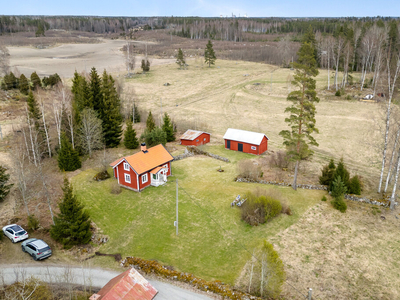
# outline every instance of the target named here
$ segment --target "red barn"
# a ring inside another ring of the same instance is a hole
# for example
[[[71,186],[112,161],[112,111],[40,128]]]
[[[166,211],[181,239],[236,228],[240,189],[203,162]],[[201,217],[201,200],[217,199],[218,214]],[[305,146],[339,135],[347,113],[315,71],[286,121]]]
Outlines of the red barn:
[[[192,146],[197,146],[205,144],[210,142],[210,134],[205,132],[194,130],[189,129],[180,137],[181,145]]]
[[[142,276],[133,268],[128,270],[110,280],[100,291],[92,295],[88,300],[151,300],[157,295],[158,291]]]
[[[136,191],[140,191],[149,186],[158,186],[167,182],[167,177],[171,175],[171,163],[174,158],[172,156],[165,148],[162,144],[156,146],[148,149],[146,149],[146,143],[141,143],[141,151],[130,156],[122,157],[109,165],[113,167],[114,177],[118,179],[118,184],[123,187]]]
[[[247,153],[259,155],[267,151],[268,145],[268,138],[265,134],[229,128],[226,132],[224,136],[225,144],[225,148],[228,149]]]

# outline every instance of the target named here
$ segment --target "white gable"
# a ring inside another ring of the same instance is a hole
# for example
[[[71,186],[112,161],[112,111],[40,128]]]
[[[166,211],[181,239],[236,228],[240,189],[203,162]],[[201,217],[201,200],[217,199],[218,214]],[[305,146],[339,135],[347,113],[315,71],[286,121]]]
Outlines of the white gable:
[[[260,145],[264,137],[264,136],[268,139],[265,134],[236,129],[228,128],[223,138],[224,139],[237,141],[256,145]]]

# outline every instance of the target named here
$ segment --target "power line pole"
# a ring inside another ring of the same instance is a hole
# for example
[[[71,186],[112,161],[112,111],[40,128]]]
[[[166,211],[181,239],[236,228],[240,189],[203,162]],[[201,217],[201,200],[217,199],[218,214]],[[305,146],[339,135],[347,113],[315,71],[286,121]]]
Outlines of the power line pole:
[[[309,288],[308,295],[308,300],[312,300],[312,288]]]
[[[176,179],[176,219],[175,224],[176,230],[176,234],[178,237],[178,179]]]

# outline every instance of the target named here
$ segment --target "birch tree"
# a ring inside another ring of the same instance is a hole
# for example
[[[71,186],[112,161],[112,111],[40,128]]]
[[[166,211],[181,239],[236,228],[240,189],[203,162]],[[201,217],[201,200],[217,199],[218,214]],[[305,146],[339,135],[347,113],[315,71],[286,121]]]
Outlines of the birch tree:
[[[338,31],[336,34],[336,38],[334,48],[332,52],[332,58],[334,62],[335,66],[335,81],[334,81],[336,92],[339,88],[338,83],[338,78],[339,66],[342,55],[343,50],[346,42],[346,40],[344,36],[343,31]]]
[[[78,130],[79,143],[85,153],[89,154],[90,158],[92,155],[92,151],[96,149],[100,149],[104,146],[103,139],[103,131],[101,121],[97,116],[96,112],[92,109],[84,109],[81,113],[81,122],[80,126]]]
[[[2,44],[0,44],[0,74],[1,74],[5,75],[9,73],[10,68],[9,61],[9,52],[6,46]]]

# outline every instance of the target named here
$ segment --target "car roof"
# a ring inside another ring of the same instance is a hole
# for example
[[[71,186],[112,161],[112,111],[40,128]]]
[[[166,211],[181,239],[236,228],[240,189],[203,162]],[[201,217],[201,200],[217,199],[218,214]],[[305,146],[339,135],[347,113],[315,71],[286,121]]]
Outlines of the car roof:
[[[15,232],[17,232],[24,231],[24,230],[21,226],[17,225],[11,225],[13,226],[9,227],[11,229]]]
[[[48,244],[43,241],[44,240],[37,239],[29,243],[30,244],[35,246],[36,248],[41,249],[49,246],[48,245]]]

